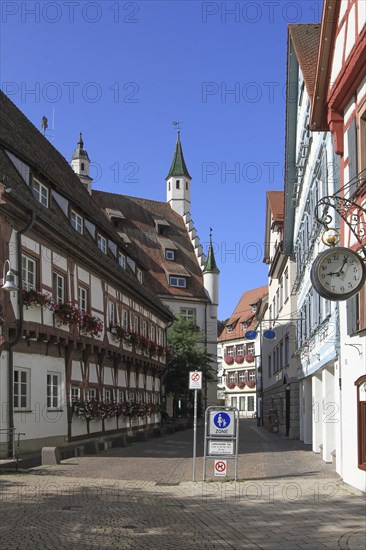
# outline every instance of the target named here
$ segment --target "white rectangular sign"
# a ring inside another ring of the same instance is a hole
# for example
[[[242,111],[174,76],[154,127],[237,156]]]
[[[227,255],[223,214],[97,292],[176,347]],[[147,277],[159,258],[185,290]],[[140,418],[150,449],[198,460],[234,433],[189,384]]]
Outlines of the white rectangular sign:
[[[233,455],[234,453],[234,442],[232,441],[214,441],[210,440],[209,443],[209,454],[212,455]]]
[[[234,436],[235,432],[235,416],[234,411],[219,411],[210,411],[209,430],[209,435],[222,436]]]
[[[192,390],[198,389],[201,390],[202,388],[202,372],[198,371],[193,371],[195,372],[189,372],[189,389]]]

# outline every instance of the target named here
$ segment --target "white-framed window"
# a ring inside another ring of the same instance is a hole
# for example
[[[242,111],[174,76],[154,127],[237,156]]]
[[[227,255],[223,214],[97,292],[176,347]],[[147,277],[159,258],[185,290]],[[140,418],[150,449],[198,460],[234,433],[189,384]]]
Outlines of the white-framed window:
[[[78,289],[78,297],[79,307],[82,312],[87,312],[88,308],[88,291],[85,287],[79,286]]]
[[[43,205],[43,206],[48,207],[49,199],[49,191],[47,187],[37,180],[35,178],[33,181],[33,194],[37,201]]]
[[[144,320],[142,322],[142,334],[146,339],[147,337],[148,331],[148,327],[147,322],[148,321]]]
[[[22,368],[15,367],[14,369],[13,388],[14,410],[30,410],[30,370]]]
[[[175,253],[174,250],[167,249],[166,251],[165,249],[165,258],[170,261],[174,261],[175,257]]]
[[[71,224],[72,226],[78,233],[83,234],[83,219],[78,213],[73,210],[71,212]]]
[[[99,250],[101,250],[102,253],[107,254],[107,240],[102,235],[98,234],[97,238],[97,242]]]
[[[181,306],[180,311],[180,316],[185,318],[189,320],[195,321],[196,319],[196,308],[188,308],[184,307],[183,309]]]
[[[157,342],[159,346],[160,345],[163,346],[164,344],[164,335],[162,330],[160,329],[158,329],[157,338],[158,338]]]
[[[123,253],[119,252],[118,255],[118,264],[124,269],[126,269],[126,257]]]
[[[141,269],[137,267],[136,270],[136,275],[138,280],[142,285],[143,281],[143,273]]]
[[[110,300],[108,304],[108,308],[109,324],[110,326],[116,323],[116,306],[115,302],[111,301]]]
[[[237,397],[235,396],[236,397],[232,397],[231,400],[231,406],[233,407],[237,407]]]
[[[57,302],[64,303],[65,301],[65,277],[56,272],[54,272],[53,275],[53,283],[54,295]]]
[[[128,391],[128,400],[131,401],[135,401],[135,392],[133,391]]]
[[[254,354],[254,345],[255,347],[254,343],[249,343],[246,345],[247,353],[248,354]]]
[[[286,302],[288,298],[289,284],[289,278],[288,267],[286,267],[284,274],[284,302]]]
[[[81,395],[81,388],[76,386],[72,386],[71,389],[71,398],[72,402],[74,400],[80,399]]]
[[[229,358],[229,356],[234,356],[234,346],[228,346],[226,349],[226,354]]]
[[[23,287],[25,290],[36,289],[36,271],[37,265],[35,260],[26,255],[22,255],[22,273]]]
[[[171,287],[175,287],[186,288],[186,278],[182,277],[170,276],[169,279],[169,284]]]
[[[125,400],[125,391],[123,390],[119,390],[118,392],[118,396],[119,402],[124,402]]]
[[[239,371],[239,382],[244,382],[246,379],[246,375],[245,377],[246,372],[244,371]]]
[[[104,392],[104,400],[107,401],[111,402],[112,400],[112,390],[110,389],[105,389]]]
[[[236,355],[238,355],[243,356],[244,354],[244,348],[243,344],[239,344],[241,345],[237,345],[236,350]]]
[[[236,374],[235,372],[231,372],[227,374],[229,375],[228,376],[229,382],[234,382],[235,384],[236,380]]]
[[[47,409],[58,409],[60,406],[60,397],[61,393],[60,386],[61,378],[60,373],[49,372],[47,375]]]
[[[240,397],[239,398],[239,410],[244,411],[245,409],[245,397],[247,396],[242,396]]]
[[[129,329],[129,311],[125,309],[123,309],[122,312],[122,327],[127,330]]]
[[[136,315],[134,315],[133,320],[133,331],[137,333],[139,332],[139,317]]]
[[[252,370],[248,371],[248,380],[253,381],[257,380],[256,379],[256,374],[255,370]]]
[[[91,400],[96,399],[97,393],[97,392],[96,388],[89,388],[88,391],[88,400]]]
[[[150,330],[150,338],[154,343],[156,340],[156,327],[152,324],[151,323]]]
[[[254,396],[248,395],[247,398],[247,408],[248,412],[254,412]]]

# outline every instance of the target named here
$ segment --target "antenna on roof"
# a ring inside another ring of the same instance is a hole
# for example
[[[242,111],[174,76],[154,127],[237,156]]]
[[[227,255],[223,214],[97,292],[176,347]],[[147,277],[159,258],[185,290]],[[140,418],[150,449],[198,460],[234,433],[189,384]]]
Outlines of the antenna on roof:
[[[180,131],[181,125],[184,123],[181,121],[173,121],[172,124],[173,126],[177,127],[178,131],[179,129]]]

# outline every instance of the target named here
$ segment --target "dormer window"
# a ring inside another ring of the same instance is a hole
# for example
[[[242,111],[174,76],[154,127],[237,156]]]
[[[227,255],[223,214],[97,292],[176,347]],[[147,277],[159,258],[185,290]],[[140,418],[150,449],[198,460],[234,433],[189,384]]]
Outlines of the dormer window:
[[[170,276],[169,279],[169,285],[172,287],[186,288],[186,278],[182,277]]]
[[[248,327],[249,326],[247,321],[243,322],[242,321],[242,326],[243,330],[246,330]]]
[[[165,258],[170,261],[174,261],[175,257],[175,253],[174,250],[167,249],[165,252]]]
[[[143,273],[141,269],[137,267],[136,270],[136,275],[138,280],[142,285],[143,279]]]
[[[99,234],[98,233],[97,242],[99,250],[101,250],[102,253],[107,254],[107,241],[104,237]]]
[[[37,180],[35,178],[33,181],[33,194],[37,201],[43,205],[43,206],[48,207],[49,199],[49,191],[47,187]]]
[[[83,218],[78,214],[74,211],[72,209],[71,214],[71,224],[72,226],[78,233],[83,234]]]
[[[231,333],[232,331],[232,327],[233,329],[232,325],[227,325],[226,329],[227,331],[227,333]]]

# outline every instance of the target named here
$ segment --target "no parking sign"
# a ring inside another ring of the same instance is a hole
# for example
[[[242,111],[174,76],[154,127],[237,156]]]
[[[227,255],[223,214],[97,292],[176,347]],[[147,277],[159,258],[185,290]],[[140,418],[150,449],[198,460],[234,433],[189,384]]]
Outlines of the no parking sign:
[[[227,464],[226,460],[215,460],[214,465],[214,476],[226,476],[227,468]]]

